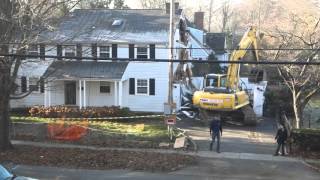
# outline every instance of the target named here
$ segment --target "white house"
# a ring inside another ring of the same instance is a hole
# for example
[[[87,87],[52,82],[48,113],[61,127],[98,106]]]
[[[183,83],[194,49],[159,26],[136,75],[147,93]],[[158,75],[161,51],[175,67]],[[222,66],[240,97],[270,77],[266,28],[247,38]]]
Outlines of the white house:
[[[52,32],[41,33],[37,44],[30,46],[27,52],[31,54],[50,55],[58,57],[52,59],[34,58],[20,69],[17,82],[20,86],[19,91],[23,92],[34,91],[24,99],[11,101],[11,107],[28,107],[36,105],[53,106],[59,105],[76,106],[83,108],[91,106],[116,106],[127,107],[134,111],[163,112],[168,92],[168,62],[140,62],[134,61],[120,62],[124,59],[149,59],[168,59],[169,29],[169,15],[167,10],[139,10],[135,9],[115,10],[108,9],[104,10],[79,9],[74,11],[71,15],[63,19],[61,24]],[[176,30],[175,43],[176,47],[188,46],[190,40],[184,17],[181,11],[176,8]],[[71,58],[62,59],[66,56]],[[179,58],[176,53],[175,57]]]

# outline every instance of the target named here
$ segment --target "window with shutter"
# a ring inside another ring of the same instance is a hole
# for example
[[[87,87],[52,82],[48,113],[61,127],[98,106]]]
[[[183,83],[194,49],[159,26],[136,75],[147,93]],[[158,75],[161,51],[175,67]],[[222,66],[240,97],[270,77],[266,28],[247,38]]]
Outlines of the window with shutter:
[[[140,59],[148,59],[148,48],[146,47],[138,47],[137,50],[137,58]]]
[[[99,46],[99,51],[98,55],[99,53],[99,58],[105,58],[107,60],[109,57],[110,59],[110,46]]]
[[[148,79],[137,79],[136,84],[136,93],[139,95],[148,95],[149,89],[149,84]]]
[[[29,91],[38,92],[39,92],[40,88],[39,90],[39,83],[38,85],[39,79],[39,78],[30,77],[29,80]]]
[[[39,46],[37,45],[29,45],[28,49],[27,50],[28,55],[34,56],[38,56],[39,54]],[[32,59],[38,58],[36,57],[32,57]]]
[[[75,57],[76,55],[76,47],[74,46],[64,46],[64,56],[69,57]]]

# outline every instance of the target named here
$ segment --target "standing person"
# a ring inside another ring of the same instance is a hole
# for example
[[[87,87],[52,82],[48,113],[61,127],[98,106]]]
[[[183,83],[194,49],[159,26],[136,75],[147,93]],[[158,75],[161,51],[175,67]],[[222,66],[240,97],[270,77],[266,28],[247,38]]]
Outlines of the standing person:
[[[286,128],[281,124],[280,125],[275,138],[277,141],[278,146],[277,147],[276,151],[274,155],[277,156],[279,155],[279,153],[280,147],[282,152],[281,155],[284,156],[285,154],[285,144],[287,140],[288,135],[287,132]]]
[[[213,143],[215,143],[215,139],[217,138],[217,144],[216,149],[217,153],[220,153],[220,138],[222,135],[222,128],[221,121],[219,116],[215,116],[210,124],[210,134],[212,138],[212,140],[210,144],[210,149],[212,152]]]

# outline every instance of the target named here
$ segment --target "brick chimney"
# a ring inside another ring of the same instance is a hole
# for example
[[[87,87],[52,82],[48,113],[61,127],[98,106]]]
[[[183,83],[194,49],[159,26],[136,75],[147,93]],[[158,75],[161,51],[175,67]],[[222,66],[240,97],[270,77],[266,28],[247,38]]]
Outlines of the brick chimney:
[[[203,29],[204,27],[204,12],[195,12],[194,17],[194,23],[198,29]]]
[[[170,14],[170,3],[166,3],[166,14]],[[176,14],[179,10],[179,2],[175,2],[175,12]]]

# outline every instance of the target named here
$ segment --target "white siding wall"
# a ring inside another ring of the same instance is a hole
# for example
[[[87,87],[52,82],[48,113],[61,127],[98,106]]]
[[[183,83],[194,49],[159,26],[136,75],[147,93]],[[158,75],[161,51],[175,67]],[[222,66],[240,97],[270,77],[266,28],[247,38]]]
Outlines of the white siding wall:
[[[168,63],[153,63],[133,62],[128,64],[128,66],[122,80],[123,80],[123,106],[129,108],[134,111],[159,112],[163,112],[164,103],[167,102],[168,86]],[[142,79],[148,79],[155,78],[155,96],[139,95],[129,95],[129,78]],[[168,59],[168,50],[164,49],[156,49],[156,58],[163,59]]]
[[[38,105],[44,105],[44,94],[42,93],[33,93],[31,94],[25,98],[17,100],[11,100],[10,102],[11,108],[19,108],[30,107]]]
[[[194,59],[199,59],[201,58],[203,60],[207,60],[209,55],[204,49],[192,49],[191,52],[191,57]],[[205,48],[202,46],[192,38],[190,38],[190,42],[192,46],[192,48]]]
[[[119,45],[118,48],[117,53],[118,51],[118,57],[121,58],[128,58],[129,56],[129,50],[128,46],[130,45]]]
[[[115,105],[114,98],[114,82],[110,82],[110,86],[111,90],[110,94],[104,93],[100,93],[100,82],[96,81],[86,81],[86,98],[87,106],[110,106]],[[52,82],[51,97],[51,105],[64,105],[65,103],[64,85],[65,81],[54,81],[56,82]],[[75,81],[76,83],[76,103],[79,107],[80,104],[79,99],[79,81]]]
[[[82,56],[85,57],[92,57],[92,47],[88,45],[84,46],[82,46]]]
[[[114,88],[114,82],[110,82],[110,85],[111,91],[108,95],[108,93],[100,93],[100,82],[88,81],[90,82],[86,82],[87,86],[86,93],[87,106],[110,106],[115,105],[114,98],[114,93],[115,95]]]
[[[64,105],[65,101],[64,92],[64,81],[53,81],[55,82],[51,82],[50,86],[50,90],[49,88],[47,89],[51,92],[47,92],[51,94],[51,105],[54,106],[60,105]],[[78,97],[78,94],[77,95]]]

